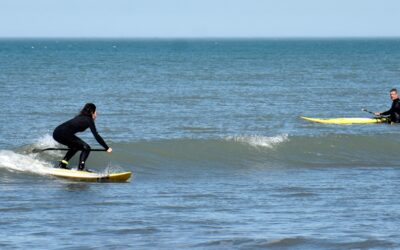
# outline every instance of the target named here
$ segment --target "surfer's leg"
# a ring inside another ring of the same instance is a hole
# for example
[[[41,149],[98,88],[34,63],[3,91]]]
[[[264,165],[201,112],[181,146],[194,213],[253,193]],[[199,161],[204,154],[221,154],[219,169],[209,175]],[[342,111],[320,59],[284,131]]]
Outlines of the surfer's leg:
[[[77,136],[74,135],[69,138],[68,143],[67,145],[70,149],[65,157],[69,156],[68,160],[78,151],[82,151],[80,155],[78,170],[84,170],[85,166],[86,159],[88,158],[91,149],[89,145]]]
[[[66,166],[68,166],[69,162],[70,159],[74,156],[77,151],[77,149],[70,148],[67,152],[63,159],[63,160],[60,161],[58,167],[61,168],[66,169],[70,169]]]
[[[56,130],[53,134],[53,138],[58,142],[68,147],[69,149],[63,159],[64,160],[59,161],[59,163],[58,167],[61,168],[66,169],[70,169],[66,166],[68,165],[68,161],[75,155],[78,150],[78,149],[75,148],[76,144],[74,141],[74,137],[78,138],[76,136],[67,134],[59,130]]]
[[[65,155],[63,160],[67,161],[67,162],[75,155],[78,150],[79,149],[71,148],[67,151],[66,155]]]
[[[79,170],[84,170],[85,168],[85,163],[90,153],[91,148],[90,147],[88,144],[82,141],[83,145],[83,149],[81,153],[80,158],[78,169]]]
[[[62,164],[65,160],[64,165],[68,164],[68,162],[78,151],[82,150],[82,152],[80,158],[78,169],[81,170],[85,167],[84,166],[86,160],[90,152],[90,146],[78,137],[74,135],[71,135],[67,138],[63,138],[63,140],[59,142],[69,147],[69,149],[66,154],[63,160],[60,164]],[[81,168],[81,164],[83,165]],[[83,160],[83,164],[82,163],[82,162]]]
[[[76,136],[74,135],[65,138],[65,139],[63,143],[64,145],[68,146],[69,149],[66,154],[64,158],[64,160],[69,161],[76,153],[78,151],[82,149],[82,140]]]
[[[59,163],[59,168],[70,169],[66,166],[69,164],[69,160],[77,153],[78,149],[74,148],[71,148],[71,146],[67,146],[69,147],[69,149],[63,159]]]

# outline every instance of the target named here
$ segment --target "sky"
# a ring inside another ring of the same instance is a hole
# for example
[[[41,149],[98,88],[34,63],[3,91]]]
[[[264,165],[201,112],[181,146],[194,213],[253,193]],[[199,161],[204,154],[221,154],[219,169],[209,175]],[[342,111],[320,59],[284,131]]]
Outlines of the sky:
[[[0,0],[0,38],[27,37],[72,37],[95,38],[103,37],[120,38],[200,38],[221,37],[254,38],[311,37],[400,37],[400,0],[140,0]]]

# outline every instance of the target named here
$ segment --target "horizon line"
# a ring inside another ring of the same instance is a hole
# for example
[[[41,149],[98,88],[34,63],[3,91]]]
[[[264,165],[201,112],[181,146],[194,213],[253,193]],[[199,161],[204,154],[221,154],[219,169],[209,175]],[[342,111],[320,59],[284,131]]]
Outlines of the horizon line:
[[[64,40],[75,40],[79,39],[84,40],[110,40],[114,39],[123,40],[209,40],[213,39],[228,40],[280,40],[288,39],[286,40],[297,39],[301,40],[316,39],[378,39],[400,39],[400,36],[253,36],[224,36],[226,37],[218,36],[170,36],[172,37],[162,36],[159,37],[155,36],[94,36],[3,36],[5,37],[0,36],[0,40],[35,40],[44,39],[53,40],[57,39]]]

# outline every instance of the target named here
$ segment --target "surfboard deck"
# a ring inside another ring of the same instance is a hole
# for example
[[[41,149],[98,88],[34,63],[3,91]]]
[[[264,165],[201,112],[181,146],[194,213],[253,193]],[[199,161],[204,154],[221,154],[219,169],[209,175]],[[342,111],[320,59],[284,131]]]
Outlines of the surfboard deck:
[[[45,174],[57,177],[64,178],[72,180],[80,181],[95,182],[124,182],[128,181],[132,174],[132,172],[108,173],[102,173],[83,171],[56,168],[49,168],[45,170]]]
[[[307,120],[312,122],[328,124],[366,124],[383,123],[388,121],[387,118],[317,118],[301,117],[302,119]]]

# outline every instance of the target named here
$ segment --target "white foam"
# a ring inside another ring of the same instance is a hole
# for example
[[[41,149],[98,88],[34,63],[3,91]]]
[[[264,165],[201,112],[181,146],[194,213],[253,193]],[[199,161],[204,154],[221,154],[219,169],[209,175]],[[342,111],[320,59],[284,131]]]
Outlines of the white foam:
[[[111,164],[111,162],[109,162],[109,163],[105,169],[104,168],[103,174],[107,174],[116,173],[124,172],[125,171],[123,167],[116,164]]]
[[[55,141],[51,135],[47,134],[45,134],[45,135],[37,139],[33,146],[34,148],[39,149],[51,148],[58,147],[61,145]],[[63,152],[59,151],[46,151],[46,153],[50,155],[59,157],[63,156]]]
[[[10,171],[19,171],[43,174],[45,169],[51,167],[51,163],[43,161],[38,159],[33,155],[25,155],[16,153],[12,151],[6,150],[0,150],[0,168],[6,169]]]
[[[284,135],[280,135],[271,137],[252,135],[254,136],[233,136],[227,137],[228,140],[232,140],[236,142],[244,143],[254,147],[260,147],[273,148],[278,145],[284,142],[289,141],[288,135],[286,134],[282,134]]]
[[[51,135],[47,134],[45,134],[45,135],[37,139],[37,140],[34,145],[34,146],[39,147],[44,147],[42,148],[49,147],[54,147],[58,145],[58,143],[53,139]]]

